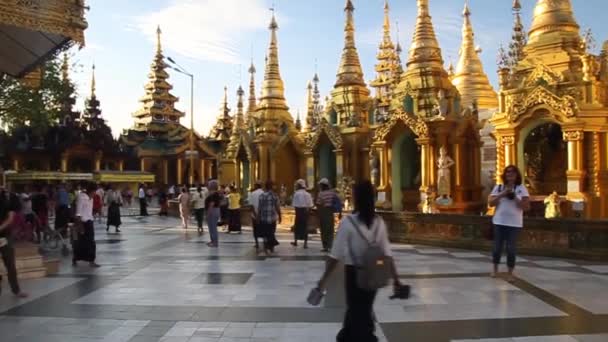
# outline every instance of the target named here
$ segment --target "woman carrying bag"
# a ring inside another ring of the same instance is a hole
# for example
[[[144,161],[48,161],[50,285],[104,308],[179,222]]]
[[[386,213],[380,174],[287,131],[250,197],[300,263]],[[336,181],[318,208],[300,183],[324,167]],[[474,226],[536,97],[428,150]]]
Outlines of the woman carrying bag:
[[[498,273],[504,245],[506,244],[507,254],[508,280],[513,281],[513,273],[516,261],[516,249],[517,237],[523,226],[523,213],[530,208],[529,192],[522,183],[522,175],[518,168],[513,165],[505,167],[502,177],[502,183],[495,186],[489,197],[488,202],[491,207],[496,207],[492,221],[494,226],[493,271],[491,276],[496,277]]]

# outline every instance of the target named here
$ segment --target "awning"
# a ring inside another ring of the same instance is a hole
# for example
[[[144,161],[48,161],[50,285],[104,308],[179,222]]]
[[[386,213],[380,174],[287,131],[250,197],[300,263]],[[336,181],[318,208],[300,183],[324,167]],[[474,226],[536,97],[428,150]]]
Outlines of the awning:
[[[102,171],[94,174],[95,181],[105,183],[155,183],[155,175],[151,173],[144,172],[116,171]]]
[[[15,77],[22,77],[30,71],[56,51],[67,47],[74,43],[84,47],[84,31],[88,25],[84,17],[85,6],[83,0],[34,0],[30,1],[14,0],[0,0],[0,73],[5,73]]]

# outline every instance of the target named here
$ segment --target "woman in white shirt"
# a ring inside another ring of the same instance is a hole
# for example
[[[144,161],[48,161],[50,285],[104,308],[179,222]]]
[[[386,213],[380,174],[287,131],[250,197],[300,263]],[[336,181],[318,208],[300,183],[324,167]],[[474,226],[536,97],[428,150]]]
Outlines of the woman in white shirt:
[[[188,229],[188,224],[190,217],[190,196],[186,187],[182,187],[181,193],[178,197],[179,207],[182,223],[182,227],[185,229]]]
[[[357,282],[357,267],[371,242],[375,242],[382,249],[385,256],[390,258],[392,278],[396,289],[401,286],[390,248],[386,226],[382,218],[375,214],[374,191],[373,185],[368,179],[356,184],[353,190],[354,204],[354,214],[345,217],[341,222],[327,262],[326,270],[318,284],[318,289],[322,291],[326,288],[329,277],[340,261],[345,264],[345,282],[347,306],[343,327],[337,337],[337,342],[348,342],[352,341],[365,342],[373,342],[378,341],[374,333],[375,327],[372,310],[377,291],[360,288]],[[364,236],[367,241],[363,240]]]
[[[207,188],[199,185],[196,192],[192,196],[192,202],[197,223],[198,234],[203,234],[204,230],[203,229],[204,214],[205,204],[205,200],[207,196]]]
[[[516,259],[516,243],[518,235],[523,226],[523,212],[529,210],[530,206],[529,195],[528,191],[522,183],[522,174],[514,164],[506,167],[502,175],[502,184],[496,185],[489,196],[488,202],[491,207],[496,207],[492,222],[494,226],[494,232],[493,267],[492,278],[497,276],[502,255],[503,246],[506,242],[507,255],[508,280],[512,282]]]

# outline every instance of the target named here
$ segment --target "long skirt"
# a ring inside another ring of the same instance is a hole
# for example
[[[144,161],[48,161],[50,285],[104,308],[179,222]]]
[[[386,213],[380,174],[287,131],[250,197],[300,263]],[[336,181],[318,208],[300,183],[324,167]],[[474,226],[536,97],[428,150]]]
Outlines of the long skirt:
[[[371,291],[358,288],[357,283],[356,267],[346,265],[345,270],[345,284],[347,307],[342,329],[337,336],[337,342],[349,342],[353,341],[366,342],[377,342],[378,340],[374,333],[375,327],[373,316],[373,306],[377,291],[373,290]]]
[[[329,207],[319,207],[318,211],[320,223],[322,244],[323,248],[328,250],[332,248],[334,236],[334,215],[333,208]]]
[[[122,224],[121,219],[120,207],[118,203],[111,203],[108,208],[107,226],[113,226],[118,227]]]
[[[228,226],[229,232],[241,232],[241,220],[240,213],[241,215],[240,209],[229,209],[228,218],[229,216],[229,222]]]
[[[295,226],[294,230],[295,240],[303,240],[308,241],[308,224],[309,208],[303,208],[295,207]]]
[[[70,217],[70,210],[67,205],[59,205],[61,206],[57,206],[55,213],[55,229],[58,230],[67,228],[69,223]]]
[[[278,246],[280,244],[276,238],[276,230],[277,226],[276,222],[274,223],[265,223],[261,222],[259,225],[261,236],[264,240],[264,246],[266,250],[274,251],[274,247]]]
[[[95,239],[94,226],[93,221],[88,221],[83,223],[83,234],[77,234],[77,238],[74,242],[73,251],[73,261],[81,261],[94,262],[96,258],[96,246]]]

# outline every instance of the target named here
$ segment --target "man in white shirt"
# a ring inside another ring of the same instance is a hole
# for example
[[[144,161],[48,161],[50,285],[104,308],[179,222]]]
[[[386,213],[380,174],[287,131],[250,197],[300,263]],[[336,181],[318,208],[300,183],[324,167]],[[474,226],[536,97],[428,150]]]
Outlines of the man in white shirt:
[[[295,210],[294,241],[292,243],[292,246],[297,247],[297,240],[304,240],[304,249],[308,248],[307,244],[308,238],[308,218],[310,209],[314,206],[312,197],[306,189],[306,181],[300,178],[296,183],[296,191],[293,196],[292,205]]]
[[[262,185],[260,181],[256,181],[254,187],[254,191],[251,192],[248,197],[248,203],[253,207],[251,216],[252,220],[253,232],[255,243],[255,249],[259,249],[258,237],[261,237],[259,233],[259,226],[256,214],[258,212],[259,202],[260,195],[264,192],[262,189]]]
[[[75,225],[78,232],[78,236],[76,241],[74,241],[73,260],[72,259],[73,266],[77,266],[77,262],[81,260],[89,262],[91,267],[100,267],[95,261],[96,257],[96,247],[94,231],[93,214],[93,196],[95,192],[95,186],[91,183],[85,191],[81,191],[77,196],[76,205],[76,220]]]
[[[144,184],[141,184],[139,188],[138,197],[140,205],[140,216],[148,216],[147,207],[146,193]]]
[[[199,234],[203,234],[203,227],[205,203],[208,193],[208,189],[203,186],[199,186],[195,192],[191,194],[191,200],[193,207],[195,216],[197,223],[197,227]]]

